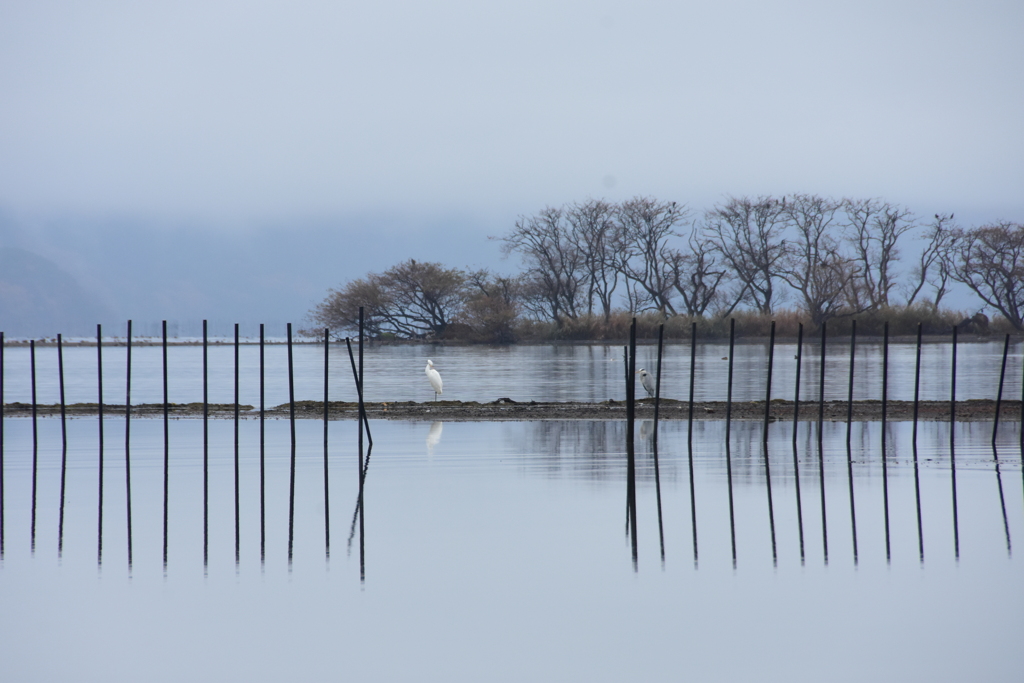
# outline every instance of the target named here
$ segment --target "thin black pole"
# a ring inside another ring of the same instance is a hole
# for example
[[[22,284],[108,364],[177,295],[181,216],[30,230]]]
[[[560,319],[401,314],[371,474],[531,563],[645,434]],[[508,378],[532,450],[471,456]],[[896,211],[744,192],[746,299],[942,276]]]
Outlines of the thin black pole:
[[[329,456],[328,439],[329,399],[329,344],[330,334],[329,329],[325,327],[324,334],[324,390],[323,413],[323,454],[324,476],[324,512],[325,534],[325,554],[329,558],[330,548],[329,477],[328,454]]]
[[[771,321],[768,355],[765,407],[762,437],[763,442],[767,442],[770,419],[772,381],[773,373],[773,368],[775,337],[775,320]]]
[[[823,422],[825,395],[826,342],[826,322],[822,322],[821,331],[820,356],[819,401],[819,406],[817,440],[819,465],[819,483],[821,506],[823,549],[824,563],[828,565],[827,524],[825,482],[825,469],[823,451]]]
[[[654,418],[653,453],[655,472],[656,494],[658,517],[660,550],[662,564],[664,567],[665,555],[664,538],[660,481],[660,472],[658,452],[658,434],[660,399],[660,391],[663,349],[664,323],[659,326],[655,397]]]
[[[1004,383],[1010,339],[1010,335],[1006,333],[1004,345],[997,396],[994,416],[992,437],[991,441],[993,448],[995,448],[999,424]]]
[[[924,561],[923,527],[921,505],[921,497],[920,484],[918,455],[916,442],[912,442],[912,446],[915,486],[917,523],[919,543],[919,559],[922,564]]]
[[[363,425],[366,425],[370,451],[372,448],[372,438],[369,438],[369,431],[366,417],[363,393],[364,369],[364,356],[363,352],[364,336],[364,307],[359,306],[359,342],[358,346],[359,356],[358,370],[359,392],[359,412],[361,416],[360,422],[358,451],[359,450],[358,464],[360,468],[359,497],[360,564],[360,576],[361,582],[365,582],[365,534],[364,511],[364,483],[366,469],[363,465]],[[369,452],[367,452],[366,464],[368,467]]]
[[[887,320],[883,328],[883,359],[882,382],[882,402],[881,441],[883,481],[883,496],[887,562],[891,560],[890,528],[887,465],[887,437],[886,433],[887,421],[888,366],[888,355],[889,325]]]
[[[204,567],[208,565],[209,535],[209,449],[208,420],[209,415],[208,388],[208,327],[207,320],[203,320],[203,343],[202,352],[203,390],[203,508],[204,520],[203,524],[204,532]]]
[[[798,458],[797,440],[799,413],[800,383],[801,375],[803,328],[803,325],[801,322],[798,326],[798,335],[796,361],[796,372],[794,396],[794,412],[792,445],[794,472],[794,478],[797,508],[797,514],[800,548],[801,565],[805,563],[805,548],[802,518],[802,504],[800,488],[799,457]]]
[[[959,541],[956,470],[954,436],[955,432],[956,386],[957,342],[958,328],[954,325],[952,337],[951,389],[950,410],[950,454],[954,536],[955,556],[959,560]]]
[[[234,327],[234,441],[234,493],[235,529],[235,552],[236,566],[240,561],[240,467],[239,434],[240,411],[239,406],[240,398],[239,375],[239,348],[240,344],[239,333],[239,324],[235,322]]]
[[[849,366],[847,420],[846,425],[846,440],[848,446],[851,441],[852,418],[854,395],[855,363],[856,343],[856,320],[851,320],[850,352]]]
[[[366,416],[359,373],[354,354],[352,350],[350,338],[346,338],[346,342],[355,384],[357,392],[357,405],[361,423],[366,431],[368,445],[372,447],[373,442]]]
[[[920,376],[921,364],[922,334],[922,323],[918,322],[917,331],[916,356],[915,367],[914,405],[913,410],[913,443],[916,447],[917,440],[919,411]]]
[[[128,564],[130,570],[133,557],[132,548],[132,529],[130,448],[131,386],[131,357],[132,321],[128,319],[127,326],[126,349],[126,393],[125,416],[125,470],[127,534]]]
[[[846,429],[846,447],[851,525],[851,532],[854,564],[857,565],[859,557],[856,518],[855,492],[851,437],[852,427],[852,417],[854,396],[856,342],[856,320],[851,320],[851,331],[848,392],[847,420]]]
[[[103,511],[104,458],[103,408],[102,360],[102,340],[101,325],[97,324],[98,400],[99,459],[98,467],[99,471],[98,492],[98,544],[97,555],[98,563],[102,562]]]
[[[0,559],[3,558],[5,546],[5,489],[4,472],[5,468],[4,437],[4,355],[5,342],[4,332],[0,332]]]
[[[66,406],[62,342],[62,334],[57,334],[58,375],[61,417],[61,431],[62,449],[59,515],[58,532],[58,556],[62,556],[66,485],[67,453]]]
[[[635,429],[635,390],[636,354],[636,318],[633,317],[630,328],[629,361],[626,386],[627,396],[627,423],[626,427],[627,465],[627,499],[629,504],[631,541],[632,555],[634,570],[638,569],[638,549],[636,507],[636,486],[635,447],[634,443]]]
[[[698,558],[697,524],[696,515],[695,488],[693,449],[693,420],[694,398],[696,341],[697,323],[692,321],[691,326],[689,394],[688,417],[688,457],[690,492],[692,532],[694,555],[694,563],[697,564]]]
[[[35,548],[36,524],[38,455],[37,420],[36,370],[35,355],[35,341],[30,339],[30,370],[32,417],[32,451],[31,508],[31,549],[34,554]]]
[[[259,421],[260,443],[260,536],[261,540],[260,549],[261,563],[265,562],[265,544],[266,540],[265,521],[265,377],[264,354],[265,341],[264,332],[264,323],[260,323],[259,369],[260,415]]]
[[[293,558],[294,528],[295,482],[296,470],[296,451],[295,418],[294,377],[293,362],[292,331],[292,323],[287,323],[287,351],[289,388],[290,432],[291,453],[290,464],[289,523],[288,560],[290,566]]]
[[[737,564],[734,499],[732,483],[731,444],[731,417],[734,359],[735,327],[735,318],[730,318],[730,337],[728,361],[727,401],[725,446],[727,470],[727,479],[729,500],[731,540],[733,567],[735,568]]]
[[[762,443],[763,447],[764,464],[772,545],[773,557],[773,564],[777,566],[777,548],[774,519],[773,499],[771,485],[770,460],[768,444],[768,429],[770,418],[772,378],[776,324],[774,319],[771,323],[770,333],[767,377],[766,388],[765,411]]]
[[[799,418],[800,386],[802,357],[803,323],[798,323],[798,335],[796,359],[795,387],[794,392],[794,403],[793,426],[792,442],[795,448],[797,441]]]
[[[820,360],[819,395],[819,402],[817,438],[820,447],[823,437],[823,423],[825,395],[825,371],[826,349],[826,327],[827,323],[823,321],[821,325]]]
[[[167,320],[162,320],[162,368],[163,390],[163,429],[164,445],[163,498],[163,564],[165,571],[168,563],[168,551],[169,543],[168,539],[169,523],[169,399],[168,376],[168,353]]]

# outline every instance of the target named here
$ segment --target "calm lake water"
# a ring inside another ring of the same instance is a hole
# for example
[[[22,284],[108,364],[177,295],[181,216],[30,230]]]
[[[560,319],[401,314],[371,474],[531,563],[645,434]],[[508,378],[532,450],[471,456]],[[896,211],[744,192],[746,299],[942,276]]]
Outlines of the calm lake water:
[[[367,401],[430,401],[434,396],[423,370],[428,358],[432,359],[444,380],[444,399],[488,402],[504,396],[517,401],[600,401],[625,398],[623,348],[616,345],[555,345],[499,347],[369,346],[365,354],[366,394]],[[957,399],[996,398],[1002,354],[1002,340],[980,343],[963,343],[958,346]],[[169,400],[177,404],[202,401],[202,348],[176,345],[168,349]],[[725,400],[727,394],[728,344],[698,344],[695,371],[695,393],[697,400]],[[737,344],[734,362],[734,399],[764,400],[768,352],[766,344]],[[69,403],[97,401],[97,355],[95,347],[65,348],[65,398]],[[161,348],[149,346],[132,348],[132,403],[163,402]],[[951,345],[929,343],[922,350],[921,399],[948,400],[950,392]],[[323,400],[324,355],[322,346],[298,345],[293,348],[296,400]],[[855,400],[881,398],[882,345],[864,340],[858,344],[855,359]],[[913,400],[916,348],[909,344],[889,345],[889,399]],[[232,346],[213,346],[208,350],[210,402],[227,403],[234,401],[234,351]],[[663,396],[682,399],[688,398],[690,346],[670,344],[665,351],[662,385]],[[5,349],[5,401],[31,401],[29,348],[14,347]],[[829,339],[826,358],[826,400],[846,399],[849,374],[849,342]],[[287,349],[281,344],[265,349],[266,402],[269,407],[288,402]],[[126,384],[126,347],[103,348],[104,402],[124,403]],[[344,344],[331,346],[328,362],[331,400],[356,400],[349,358]],[[59,402],[57,349],[47,346],[36,350],[37,400],[42,403]],[[774,356],[773,398],[793,399],[795,386],[796,344],[777,344]],[[240,402],[259,406],[259,347],[247,343],[239,349]],[[809,400],[819,397],[820,347],[804,344],[801,372],[801,398]],[[1011,344],[1003,397],[1020,400],[1024,343]],[[656,346],[640,346],[637,367],[656,368]]]
[[[330,558],[325,557],[323,423],[298,421],[294,555],[288,562],[289,422],[266,422],[266,558],[260,562],[259,421],[243,420],[240,426],[240,559],[235,561],[233,421],[210,421],[209,562],[203,562],[202,420],[172,420],[167,567],[162,566],[163,422],[132,420],[133,567],[128,569],[124,473],[124,420],[107,418],[103,562],[97,565],[97,419],[70,419],[63,556],[56,554],[61,451],[59,419],[39,420],[36,547],[31,549],[32,436],[30,419],[6,419],[5,552],[0,568],[0,652],[5,680],[23,681],[534,680],[1017,681],[1024,666],[1018,631],[1024,607],[1021,566],[1012,544],[1024,542],[1024,484],[1017,422],[1000,431],[998,465],[989,446],[990,424],[956,425],[956,519],[947,423],[921,424],[915,471],[909,422],[888,425],[887,478],[883,479],[879,423],[856,423],[851,434],[854,507],[852,514],[844,424],[826,424],[820,462],[812,427],[801,425],[795,465],[789,424],[772,424],[767,477],[759,423],[733,423],[731,449],[735,561],[722,421],[695,423],[693,453],[698,557],[695,562],[686,423],[661,424],[659,472],[665,559],[662,563],[650,422],[638,424],[638,560],[635,569],[625,531],[625,425],[621,422],[371,423],[375,443],[365,482],[364,530],[348,543],[358,484],[354,422],[330,423]],[[886,551],[885,495],[889,514],[889,560]]]

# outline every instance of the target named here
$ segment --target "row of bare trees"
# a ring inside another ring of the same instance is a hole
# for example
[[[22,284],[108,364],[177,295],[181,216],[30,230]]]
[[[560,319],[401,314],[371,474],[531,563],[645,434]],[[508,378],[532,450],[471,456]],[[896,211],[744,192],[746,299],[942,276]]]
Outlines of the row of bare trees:
[[[518,255],[523,270],[511,278],[411,260],[351,282],[332,292],[309,316],[318,326],[345,330],[355,325],[359,306],[365,307],[367,327],[372,335],[406,338],[455,337],[502,343],[514,341],[516,322],[523,318],[563,325],[584,317],[598,317],[607,322],[618,307],[634,313],[654,310],[664,316],[723,317],[742,307],[770,315],[782,304],[798,307],[817,327],[832,318],[924,302],[936,310],[955,282],[964,285],[1018,329],[1024,328],[1024,224],[1004,222],[968,229],[958,228],[952,214],[937,214],[928,221],[918,220],[907,208],[877,199],[837,199],[801,194],[781,197],[731,197],[696,217],[682,204],[641,196],[616,204],[597,199],[574,203],[519,218],[508,234],[497,238],[505,255]],[[911,238],[916,259],[909,263],[902,258]]]
[[[833,199],[816,195],[796,195],[729,198],[693,220],[685,205],[640,196],[617,205],[595,200],[547,209],[534,216],[521,218],[509,234],[499,239],[506,254],[516,253],[523,259],[525,286],[524,306],[531,314],[560,323],[600,307],[607,320],[617,293],[630,311],[658,310],[662,315],[723,316],[746,306],[767,315],[792,299],[816,326],[829,319],[927,300],[936,309],[955,281],[963,284],[1020,330],[1024,291],[1024,226],[1006,222],[966,230],[956,227],[952,214],[936,214],[930,221],[920,222],[907,208],[877,199]],[[902,254],[910,238],[918,240],[919,258],[907,268]]]

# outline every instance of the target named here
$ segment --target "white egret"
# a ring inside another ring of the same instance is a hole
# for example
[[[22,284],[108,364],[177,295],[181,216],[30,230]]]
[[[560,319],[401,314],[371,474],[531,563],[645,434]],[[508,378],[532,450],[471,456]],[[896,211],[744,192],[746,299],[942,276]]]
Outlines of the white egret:
[[[441,376],[434,368],[432,360],[428,359],[425,369],[425,373],[435,393],[435,403],[439,394],[443,394],[442,387],[443,385]]]
[[[644,369],[642,368],[636,373],[640,375],[642,385],[647,392],[649,396],[653,398],[655,394],[655,385],[654,378]]]

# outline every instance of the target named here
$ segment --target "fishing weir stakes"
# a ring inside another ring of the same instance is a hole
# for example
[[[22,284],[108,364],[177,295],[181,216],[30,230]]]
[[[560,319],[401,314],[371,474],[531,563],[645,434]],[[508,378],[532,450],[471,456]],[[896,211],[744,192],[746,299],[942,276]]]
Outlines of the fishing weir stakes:
[[[625,402],[590,403],[518,403],[505,398],[489,403],[442,402],[429,404],[429,417],[420,403],[366,404],[364,388],[364,313],[360,309],[358,350],[345,338],[357,397],[356,403],[330,401],[330,329],[323,329],[323,401],[296,401],[292,325],[287,324],[288,404],[268,408],[265,404],[264,326],[260,324],[259,371],[260,563],[266,560],[266,488],[264,423],[267,416],[288,417],[290,434],[288,501],[288,563],[293,562],[295,534],[297,419],[319,418],[323,423],[324,553],[330,559],[330,449],[328,424],[332,420],[357,419],[356,455],[358,491],[349,539],[350,549],[358,523],[361,582],[365,580],[364,499],[366,478],[373,442],[369,419],[491,420],[584,419],[626,420],[626,527],[634,570],[638,570],[636,418],[653,414],[652,450],[661,563],[666,558],[659,444],[661,422],[686,419],[691,523],[694,565],[699,558],[693,440],[695,410],[702,407],[704,420],[726,419],[723,453],[726,465],[733,567],[738,561],[731,441],[733,420],[762,421],[762,452],[773,563],[778,562],[771,468],[768,444],[772,421],[793,417],[793,452],[800,562],[806,562],[797,441],[801,404],[800,383],[804,353],[803,325],[799,325],[793,400],[772,399],[775,346],[775,323],[767,343],[765,401],[733,401],[736,339],[734,319],[730,325],[726,402],[695,401],[697,329],[691,322],[688,401],[663,399],[664,325],[659,326],[653,402],[636,400],[637,349],[636,320],[631,321],[629,344],[624,349]],[[209,402],[208,323],[202,322],[202,407],[172,405],[168,397],[169,376],[167,326],[163,320],[161,334],[162,403],[137,405],[132,402],[134,336],[131,320],[127,321],[124,406],[104,404],[102,326],[96,328],[96,404],[66,404],[64,337],[56,335],[58,405],[44,405],[37,402],[38,356],[45,344],[28,341],[30,403],[5,403],[5,336],[0,331],[0,559],[6,548],[5,419],[12,417],[31,418],[30,550],[36,552],[37,514],[46,497],[39,494],[39,418],[60,415],[61,451],[57,554],[64,553],[65,503],[68,493],[68,416],[97,416],[97,564],[103,562],[105,457],[104,419],[108,409],[123,410],[125,422],[124,446],[127,556],[129,572],[133,564],[132,457],[132,423],[141,416],[163,417],[162,562],[165,573],[169,557],[170,455],[169,419],[171,415],[203,418],[203,567],[209,566],[210,506],[209,418],[233,418],[234,554],[236,567],[241,561],[241,378],[239,325],[234,325],[233,352],[234,403],[214,405]],[[954,556],[960,556],[955,421],[992,421],[991,447],[1008,553],[1011,547],[1000,456],[996,447],[999,427],[1019,411],[1024,418],[1024,403],[1004,399],[1010,335],[1003,340],[995,399],[957,402],[958,329],[952,328],[949,401],[920,400],[922,325],[917,330],[913,401],[889,401],[889,328],[885,323],[881,349],[880,401],[854,401],[857,343],[856,320],[851,323],[846,403],[825,400],[826,328],[821,330],[817,428],[823,555],[825,565],[829,560],[823,436],[824,421],[846,422],[847,471],[854,564],[859,562],[851,430],[853,421],[879,419],[886,562],[891,562],[888,422],[905,419],[913,422],[913,462],[919,559],[924,560],[923,527],[917,439],[919,420],[948,421]],[[1024,429],[1020,452],[1024,458]]]

